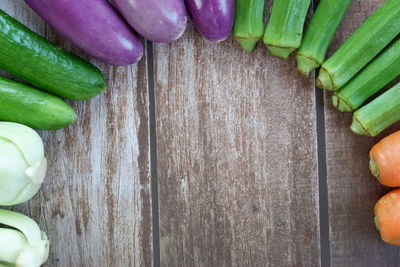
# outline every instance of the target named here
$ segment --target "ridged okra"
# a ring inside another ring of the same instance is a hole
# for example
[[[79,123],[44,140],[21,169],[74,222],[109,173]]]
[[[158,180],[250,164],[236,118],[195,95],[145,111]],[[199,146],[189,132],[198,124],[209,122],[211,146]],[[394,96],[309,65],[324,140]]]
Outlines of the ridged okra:
[[[353,121],[351,126],[351,130],[355,133],[361,135],[372,136],[376,136],[388,127],[394,123],[400,120],[400,83],[399,83],[372,101],[355,112],[353,116]]]
[[[333,105],[339,110],[343,112],[350,112],[355,110],[361,106],[365,101],[376,93],[393,80],[400,75],[400,38],[394,42],[345,85],[340,89],[336,91],[332,97]]]
[[[353,77],[377,55],[381,51],[400,33],[400,0],[387,0],[383,5],[374,12],[328,60],[324,62],[320,70],[317,80],[317,86],[329,90],[337,90],[349,81]]]
[[[296,58],[298,70],[305,75],[308,76],[311,71],[320,66],[323,62],[328,48],[338,27],[344,16],[352,0],[338,0],[334,1],[330,0],[321,0],[312,18],[308,27],[305,32],[301,45],[297,52]]]
[[[272,55],[286,59],[295,50],[300,47],[302,39],[304,24],[310,4],[311,0],[275,0],[272,9],[269,21],[263,39],[265,44],[268,48]]]
[[[236,0],[236,12],[234,25],[233,32],[234,37],[240,44],[244,50],[249,51],[253,51],[256,45],[260,39],[262,39],[264,32],[264,10],[265,0]]]

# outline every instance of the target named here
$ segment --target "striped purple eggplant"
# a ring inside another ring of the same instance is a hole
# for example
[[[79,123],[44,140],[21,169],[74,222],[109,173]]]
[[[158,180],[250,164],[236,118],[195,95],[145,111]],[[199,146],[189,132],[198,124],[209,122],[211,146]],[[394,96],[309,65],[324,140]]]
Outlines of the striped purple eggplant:
[[[107,0],[24,0],[27,4],[58,32],[64,36],[69,41],[92,56],[110,64],[117,65],[128,65],[139,61],[143,54],[143,45],[140,39]]]
[[[185,0],[186,6],[189,14],[195,26],[200,33],[207,39],[214,42],[219,42],[224,40],[228,38],[231,34],[234,21],[235,13],[235,0]]]
[[[141,35],[147,39],[156,42],[169,42],[174,41],[181,37],[186,28],[187,22],[187,16],[183,0],[113,0],[117,8],[122,14],[131,26]]]

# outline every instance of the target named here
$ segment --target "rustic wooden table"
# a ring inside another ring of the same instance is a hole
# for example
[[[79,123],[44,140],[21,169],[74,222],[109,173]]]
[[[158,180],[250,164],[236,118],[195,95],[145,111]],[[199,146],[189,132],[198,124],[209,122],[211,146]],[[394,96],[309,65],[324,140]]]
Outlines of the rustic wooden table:
[[[38,195],[28,203],[14,208],[33,217],[48,234],[52,244],[48,266],[152,266],[229,266],[400,266],[400,249],[382,243],[373,224],[373,205],[386,190],[369,175],[367,154],[372,144],[382,137],[374,139],[352,135],[348,129],[352,116],[338,113],[331,107],[330,96],[315,87],[314,77],[305,78],[296,72],[293,58],[287,61],[271,57],[261,44],[253,54],[243,52],[233,40],[214,45],[200,37],[190,26],[182,39],[172,44],[146,44],[146,54],[139,64],[127,67],[113,67],[91,60],[103,70],[108,81],[108,91],[89,102],[72,103],[79,116],[78,123],[62,131],[42,132],[50,167],[46,182]],[[48,39],[86,58],[85,54],[73,48],[53,31],[20,0],[0,0],[0,7]],[[384,0],[355,0],[335,38],[333,52],[354,30]]]

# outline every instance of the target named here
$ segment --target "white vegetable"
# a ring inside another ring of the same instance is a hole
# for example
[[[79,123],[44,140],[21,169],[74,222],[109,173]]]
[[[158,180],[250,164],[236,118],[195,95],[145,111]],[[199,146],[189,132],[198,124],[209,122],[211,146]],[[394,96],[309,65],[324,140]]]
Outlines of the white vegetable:
[[[37,223],[30,218],[22,214],[16,212],[0,209],[0,224],[3,225],[0,229],[0,266],[6,266],[8,265],[18,267],[38,267],[42,264],[47,261],[49,250],[49,242],[45,233],[41,231]]]
[[[35,131],[28,127],[20,124],[8,122],[0,122],[0,205],[14,205],[19,204],[28,200],[36,194],[40,187],[46,174],[47,166],[47,162],[44,153],[43,143],[40,137]]]

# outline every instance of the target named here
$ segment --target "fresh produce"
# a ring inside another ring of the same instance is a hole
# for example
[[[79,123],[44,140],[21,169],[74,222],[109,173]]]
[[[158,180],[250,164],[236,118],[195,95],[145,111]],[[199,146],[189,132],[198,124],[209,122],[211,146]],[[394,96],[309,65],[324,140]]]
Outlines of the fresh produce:
[[[0,76],[0,120],[21,123],[36,129],[50,130],[63,128],[76,121],[76,115],[73,109],[66,103],[57,97],[31,87],[8,79]]]
[[[390,244],[395,245],[400,245],[400,189],[395,189],[382,197],[376,204],[374,209],[375,215],[375,219],[374,219],[376,227],[380,233],[382,240]]]
[[[24,0],[27,4],[58,32],[64,36],[69,41],[92,56],[110,64],[117,65],[128,65],[139,61],[143,54],[143,46],[139,38],[129,27],[126,23],[114,9],[111,4],[104,0],[71,0],[67,1],[63,0]]]
[[[186,6],[192,20],[195,26],[200,33],[207,39],[213,42],[219,42],[224,40],[228,38],[231,34],[232,29],[234,21],[235,11],[235,5],[234,0],[185,0]]]
[[[309,0],[274,0],[270,17],[264,36],[264,41],[272,55],[286,59],[295,50],[301,45],[304,24],[309,6],[311,1]]]
[[[16,212],[0,209],[0,266],[32,267],[38,267],[47,261],[49,252],[49,245],[50,245],[45,232],[41,231],[37,223],[30,218],[22,214]]]
[[[265,0],[236,0],[236,12],[233,30],[233,35],[240,44],[243,49],[247,51],[253,51],[256,45],[260,39],[262,39],[264,32],[264,10]]]
[[[5,13],[0,9],[0,68],[28,82],[37,87],[66,98],[77,100],[81,100],[88,99],[102,92],[105,88],[105,82],[101,73],[96,67],[81,59],[52,44],[42,37],[32,31]]]
[[[355,133],[360,135],[375,136],[394,123],[400,120],[400,83],[399,83],[393,87],[368,104],[364,106],[355,112],[353,116],[353,121],[351,126],[351,130]]]
[[[187,16],[183,0],[137,0],[133,1],[129,0],[113,0],[119,10],[132,27],[142,36],[154,42],[171,42],[177,40],[185,31],[187,23]]]
[[[305,33],[300,47],[296,55],[297,67],[300,72],[307,76],[308,76],[311,71],[320,66],[323,62],[328,48],[338,27],[344,16],[352,0],[338,0],[334,1],[330,0],[321,0],[315,12]]]
[[[345,112],[350,112],[355,110],[361,106],[365,101],[376,93],[393,80],[400,75],[400,39],[398,39],[387,48],[363,69],[353,78],[341,88],[335,92],[332,98],[333,105],[339,110]]]
[[[11,205],[16,205],[24,202],[32,198],[38,191],[45,177],[47,168],[47,161],[44,155],[43,143],[40,137],[35,131],[28,127],[20,124],[9,122],[0,122],[0,206]]]
[[[380,183],[386,186],[395,187],[400,187],[400,130],[383,139],[372,148],[370,152],[370,161],[369,165],[371,173],[378,179]]]
[[[317,81],[317,86],[329,90],[337,90],[345,84],[365,66],[397,36],[400,32],[400,5],[399,0],[387,0],[384,4],[373,13],[329,59],[322,64]]]

